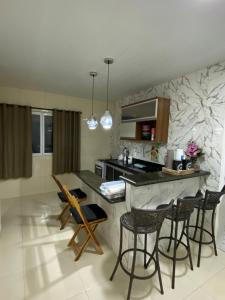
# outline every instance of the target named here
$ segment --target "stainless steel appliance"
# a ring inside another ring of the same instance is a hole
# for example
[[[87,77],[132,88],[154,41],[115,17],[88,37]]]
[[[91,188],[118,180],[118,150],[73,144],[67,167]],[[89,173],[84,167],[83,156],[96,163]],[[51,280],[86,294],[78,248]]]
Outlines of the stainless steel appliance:
[[[103,179],[106,179],[106,165],[104,161],[98,160],[100,161],[96,161],[95,166],[95,174],[99,176]]]

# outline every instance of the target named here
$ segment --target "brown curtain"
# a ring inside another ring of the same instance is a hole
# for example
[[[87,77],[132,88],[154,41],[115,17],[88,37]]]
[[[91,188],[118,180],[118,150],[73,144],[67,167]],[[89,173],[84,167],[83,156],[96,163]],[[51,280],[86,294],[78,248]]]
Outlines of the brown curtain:
[[[80,166],[80,112],[68,111],[64,111],[54,110],[53,113],[53,174],[59,174],[73,172],[79,170]]]
[[[4,104],[0,104],[0,178],[3,179],[15,178],[24,177],[32,177],[32,116],[30,107]]]

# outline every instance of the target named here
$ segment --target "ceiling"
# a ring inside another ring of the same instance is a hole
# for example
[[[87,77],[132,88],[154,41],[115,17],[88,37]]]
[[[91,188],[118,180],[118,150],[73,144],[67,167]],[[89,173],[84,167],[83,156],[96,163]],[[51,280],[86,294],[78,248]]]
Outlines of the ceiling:
[[[106,99],[106,76],[107,66],[103,63],[104,57],[112,57],[116,60],[110,68],[111,80],[110,95],[112,99],[117,99],[153,85],[225,59],[225,0],[84,0],[0,0],[0,85],[11,86],[45,91],[87,98],[90,98],[91,84],[90,71],[97,71],[95,98]]]

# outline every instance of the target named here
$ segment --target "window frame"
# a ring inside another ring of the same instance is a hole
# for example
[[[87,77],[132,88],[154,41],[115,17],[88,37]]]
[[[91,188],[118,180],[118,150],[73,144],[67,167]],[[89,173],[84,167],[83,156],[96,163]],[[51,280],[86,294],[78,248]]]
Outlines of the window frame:
[[[53,116],[53,115],[52,111],[48,110],[42,110],[32,109],[32,115],[39,115],[40,117],[40,152],[38,153],[32,153],[33,156],[52,156],[53,152],[51,153],[46,153],[45,150],[45,116]]]

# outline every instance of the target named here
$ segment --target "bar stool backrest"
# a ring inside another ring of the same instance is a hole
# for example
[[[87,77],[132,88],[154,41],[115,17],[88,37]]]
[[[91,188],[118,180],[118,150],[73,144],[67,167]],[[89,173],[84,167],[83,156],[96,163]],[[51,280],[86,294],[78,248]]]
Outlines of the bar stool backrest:
[[[148,230],[149,234],[151,232],[159,231],[165,218],[168,213],[168,211],[172,209],[173,204],[174,200],[171,200],[169,204],[164,206],[163,208],[151,210],[149,209],[140,209],[132,207],[131,212],[133,216],[134,224],[134,228],[138,229],[142,228]]]
[[[224,186],[221,191],[222,192],[217,192],[206,190],[205,196],[204,203],[203,207],[207,209],[215,209],[218,204],[220,203],[220,199],[225,193],[225,186]]]
[[[194,210],[194,206],[195,204],[199,199],[199,197],[186,197],[182,199],[178,198],[177,201],[176,212],[176,216],[175,216],[177,220],[181,219],[185,220],[189,220],[189,219],[191,215]]]
[[[225,194],[225,184],[221,190],[221,193],[224,194]]]

